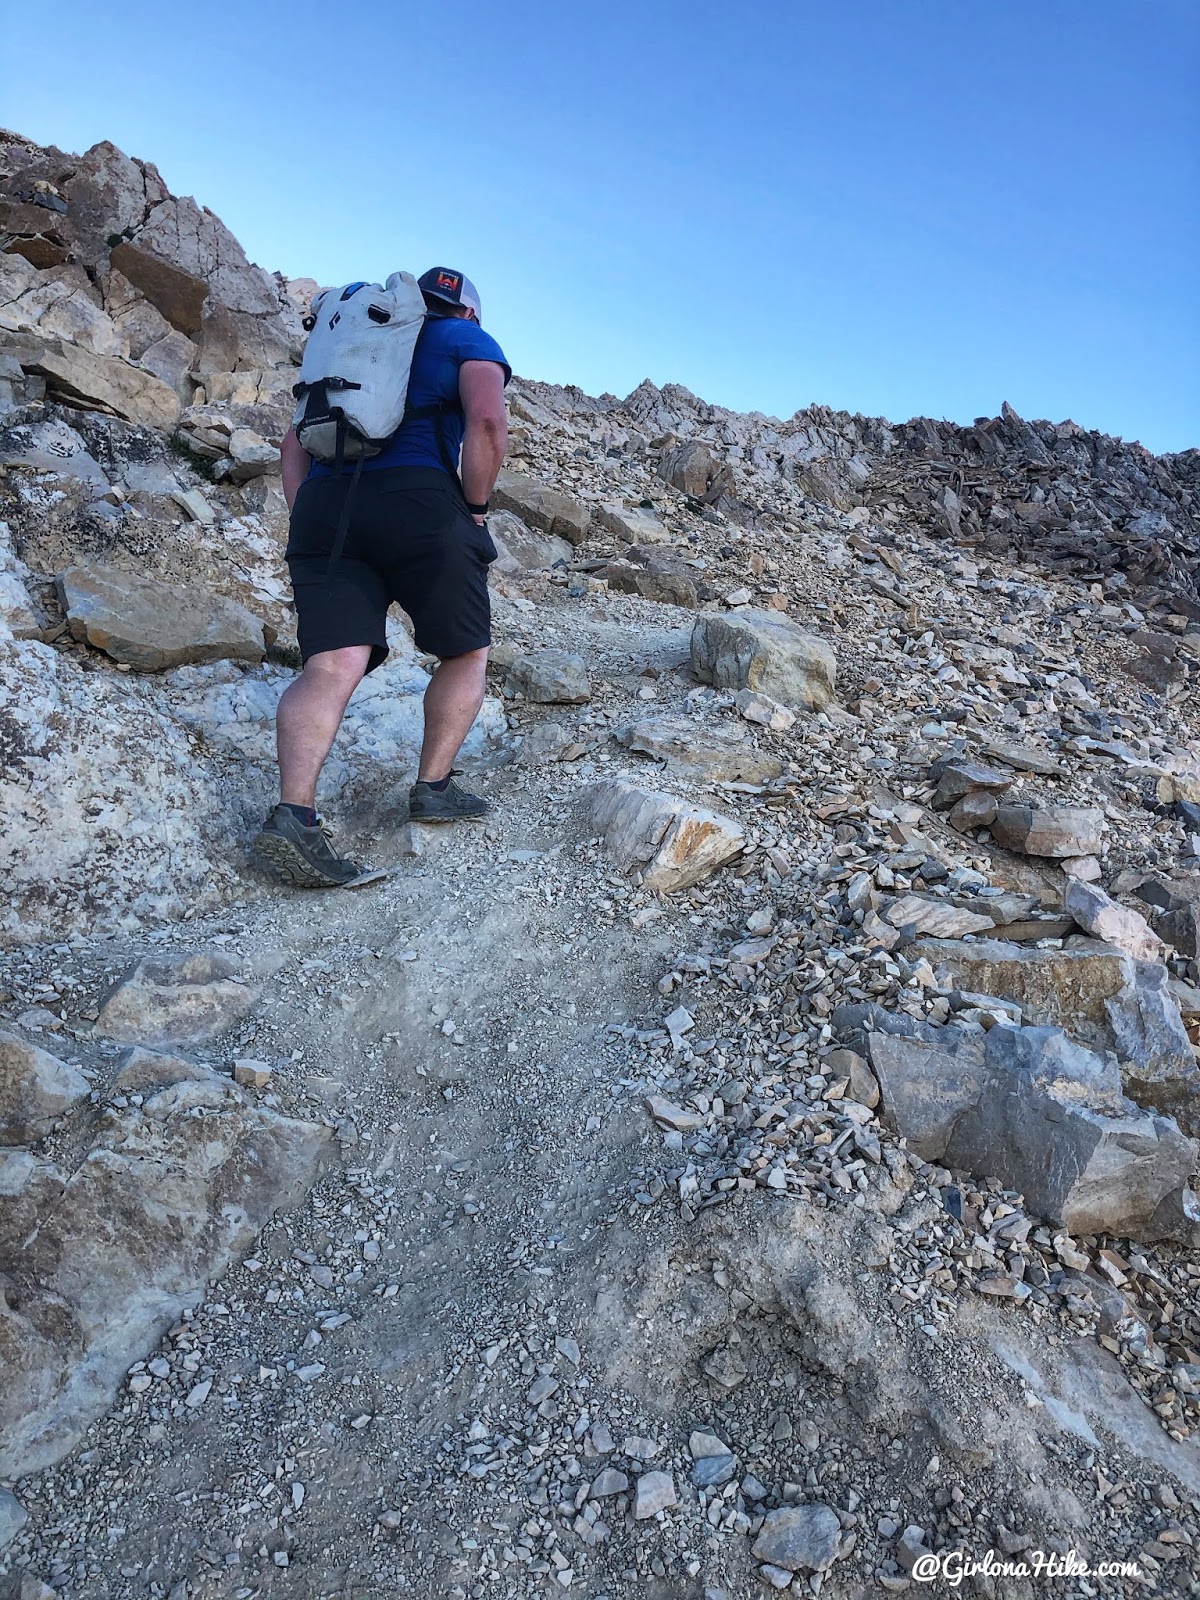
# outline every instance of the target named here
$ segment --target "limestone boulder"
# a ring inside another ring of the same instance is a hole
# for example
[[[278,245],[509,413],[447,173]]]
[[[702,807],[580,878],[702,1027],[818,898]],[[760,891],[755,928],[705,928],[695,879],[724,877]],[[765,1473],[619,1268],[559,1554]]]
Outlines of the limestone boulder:
[[[1099,854],[1103,847],[1104,813],[1097,808],[1062,806],[1031,807],[1026,805],[1000,804],[991,826],[995,841],[1004,847],[1026,855],[1054,858],[1073,858]]]
[[[717,458],[706,444],[692,440],[672,447],[663,454],[658,467],[659,475],[668,483],[701,504],[713,504],[732,487],[732,475],[728,465]]]
[[[591,700],[591,688],[585,662],[581,656],[565,651],[551,648],[527,652],[498,652],[497,666],[507,686],[522,698],[533,703],[552,704],[581,704]]]
[[[64,187],[77,253],[88,266],[103,267],[114,237],[128,235],[141,226],[152,208],[169,198],[169,192],[155,166],[129,157],[109,141],[100,141],[79,157]]]
[[[256,999],[256,989],[240,981],[238,964],[228,956],[209,951],[144,958],[116,987],[101,1006],[95,1032],[122,1042],[155,1047],[187,1048],[202,1045],[225,1031],[249,1011]]]
[[[249,262],[240,244],[219,218],[189,197],[168,197],[152,208],[133,238],[134,247],[204,284],[208,295],[230,311],[260,316],[279,316],[279,298],[271,275]],[[135,284],[139,280],[120,262],[115,263]],[[160,305],[169,321],[171,315]]]
[[[186,1308],[202,1300],[207,1284],[242,1256],[273,1213],[293,1207],[312,1185],[331,1136],[327,1129],[256,1106],[231,1080],[193,1064],[167,1061],[144,1093],[143,1104],[112,1115],[100,1139],[71,1174],[31,1240],[0,1235],[0,1268],[16,1291],[0,1304],[0,1355],[7,1377],[0,1389],[0,1478],[18,1478],[48,1466],[68,1453],[93,1418],[109,1407],[126,1370]]]
[[[500,574],[511,575],[569,565],[573,553],[571,544],[558,536],[534,531],[512,512],[499,510],[488,517],[488,530],[499,554],[493,570]]]
[[[697,618],[691,637],[691,666],[698,680],[726,690],[755,690],[788,706],[819,710],[833,702],[836,688],[836,657],[827,642],[801,628],[796,622],[778,612],[749,608],[731,614],[703,613]]]
[[[235,483],[242,484],[267,473],[279,473],[281,461],[278,441],[272,442],[250,428],[234,428],[230,434],[229,449],[232,466],[230,476]]]
[[[733,819],[705,808],[692,806],[668,794],[616,780],[594,785],[587,798],[590,824],[603,839],[607,852],[621,869],[639,871],[642,884],[653,891],[670,892],[701,882],[723,865],[741,855],[745,842],[742,826]]]
[[[970,934],[994,931],[995,923],[987,913],[955,905],[946,899],[909,893],[898,897],[889,904],[883,914],[892,925],[911,934],[954,939]]]
[[[700,602],[695,573],[679,556],[668,551],[643,551],[639,545],[627,552],[632,556],[636,552],[642,559],[609,562],[597,574],[613,592],[633,594],[658,604],[668,604],[695,610]]]
[[[593,510],[592,519],[598,529],[611,534],[626,545],[644,546],[671,542],[673,535],[653,508],[648,506],[628,506],[621,502],[603,502]]]
[[[204,304],[208,294],[208,286],[204,279],[189,272],[140,243],[124,241],[114,248],[110,258],[112,267],[153,307],[168,326],[186,336],[197,336],[202,329]]]
[[[8,1032],[0,1032],[0,1145],[16,1145],[33,1143],[44,1136],[90,1092],[89,1082],[77,1069],[36,1046]]]
[[[138,362],[145,351],[176,331],[142,292],[111,265],[102,280],[104,308],[118,330],[125,345],[128,359]]]
[[[741,689],[735,697],[735,706],[741,716],[746,720],[779,732],[787,731],[796,721],[795,713],[785,706],[767,696],[748,689]]]
[[[137,360],[137,364],[171,387],[184,407],[190,403],[195,390],[195,384],[192,375],[197,359],[197,348],[190,339],[174,330],[169,330],[163,337],[146,347]]]
[[[101,356],[127,357],[128,345],[104,308],[92,299],[93,290],[81,267],[64,265],[40,271],[19,255],[0,252],[0,326],[16,331],[36,332],[49,339],[60,339]]]
[[[490,500],[496,509],[511,512],[529,527],[549,535],[560,537],[573,546],[579,546],[586,538],[590,522],[590,512],[582,502],[536,479],[502,470]]]
[[[657,716],[636,719],[615,732],[616,740],[628,749],[663,763],[668,769],[711,781],[766,782],[782,774],[783,764],[777,757],[758,750],[751,739],[738,727],[728,727],[703,721]]]
[[[232,660],[260,662],[267,648],[262,622],[238,602],[196,587],[166,584],[98,563],[70,568],[58,578],[60,596],[73,637],[142,672],[158,672],[185,664]]]
[[[1136,960],[1147,961],[1162,961],[1166,954],[1166,947],[1141,914],[1116,902],[1098,885],[1072,878],[1068,882],[1064,897],[1065,909],[1082,929],[1095,938],[1117,947]]]

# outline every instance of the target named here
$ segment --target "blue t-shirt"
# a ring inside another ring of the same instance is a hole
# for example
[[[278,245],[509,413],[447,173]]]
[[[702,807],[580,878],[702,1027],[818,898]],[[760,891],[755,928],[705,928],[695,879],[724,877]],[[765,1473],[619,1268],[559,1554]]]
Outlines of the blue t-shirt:
[[[435,467],[446,471],[446,460],[437,440],[439,426],[451,459],[457,468],[466,423],[459,398],[459,370],[463,362],[473,360],[493,361],[503,368],[505,385],[512,373],[498,342],[477,324],[464,318],[429,316],[416,344],[410,375],[407,403],[412,410],[440,402],[449,402],[449,408],[438,418],[418,418],[401,425],[385,450],[361,463],[363,472],[401,466]],[[309,476],[328,475],[334,468],[314,461]]]

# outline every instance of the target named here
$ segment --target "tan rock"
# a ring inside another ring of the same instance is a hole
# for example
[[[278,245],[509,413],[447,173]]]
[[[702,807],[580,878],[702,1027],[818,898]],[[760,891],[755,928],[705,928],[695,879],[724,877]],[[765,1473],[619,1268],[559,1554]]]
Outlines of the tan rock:
[[[1064,898],[1065,908],[1080,927],[1097,939],[1117,947],[1137,961],[1163,961],[1167,954],[1166,947],[1141,914],[1116,902],[1099,886],[1075,878],[1068,882]]]
[[[634,594],[653,603],[675,605],[694,610],[700,601],[693,573],[676,557],[663,555],[639,562],[612,562],[602,568],[597,574],[613,592]]]
[[[106,312],[90,298],[91,287],[80,267],[62,266],[41,272],[20,255],[0,252],[0,326],[19,331],[35,331],[48,340],[61,339],[101,356],[126,357],[129,351],[125,339]]]
[[[496,509],[510,511],[529,527],[564,539],[574,547],[586,539],[591,513],[581,502],[551,486],[529,477],[502,470],[491,498]]]
[[[906,894],[893,901],[883,913],[895,928],[910,928],[916,934],[951,939],[994,929],[995,923],[990,916],[956,906],[948,901],[912,894]]]
[[[238,965],[228,957],[211,952],[197,952],[193,954],[146,958],[116,987],[101,1008],[95,1032],[123,1042],[156,1047],[193,1047],[210,1041],[242,1017],[256,1001],[256,990],[237,980]]]
[[[266,649],[262,622],[237,602],[194,587],[161,583],[98,564],[69,569],[58,577],[59,593],[74,637],[141,671],[158,672],[180,665],[225,660],[261,661]]]
[[[46,340],[29,353],[29,359],[21,358],[24,367],[45,377],[49,388],[67,400],[80,399],[131,422],[169,431],[178,419],[181,407],[178,395],[158,377],[116,357],[98,355],[82,347],[64,342]]]
[[[732,479],[728,465],[718,460],[708,446],[698,441],[687,441],[668,450],[659,463],[658,473],[664,480],[690,497],[705,504],[712,504],[731,487]]]
[[[488,530],[498,551],[498,557],[494,571],[508,575],[569,565],[573,554],[572,547],[564,538],[531,530],[515,513],[501,510],[491,514],[488,519]]]
[[[627,506],[620,502],[609,501],[592,510],[592,518],[598,528],[613,535],[623,543],[633,545],[649,545],[670,542],[674,536],[652,508]]]
[[[819,710],[833,702],[836,684],[836,659],[830,645],[780,613],[750,608],[733,614],[704,613],[697,617],[691,640],[692,669],[698,679],[722,689],[759,691],[789,706]]]
[[[740,825],[729,817],[682,802],[673,796],[615,780],[593,786],[590,796],[591,819],[615,862],[623,869],[640,869],[642,883],[651,890],[669,892],[698,883],[741,853],[745,841]]]
[[[714,781],[766,782],[780,775],[784,767],[777,757],[757,750],[752,741],[737,727],[680,718],[657,716],[637,719],[614,733],[617,741],[629,749],[662,762],[670,769]]]
[[[496,664],[510,687],[527,701],[546,704],[581,704],[591,700],[591,689],[585,662],[581,656],[558,649],[543,649],[529,652],[496,652]]]

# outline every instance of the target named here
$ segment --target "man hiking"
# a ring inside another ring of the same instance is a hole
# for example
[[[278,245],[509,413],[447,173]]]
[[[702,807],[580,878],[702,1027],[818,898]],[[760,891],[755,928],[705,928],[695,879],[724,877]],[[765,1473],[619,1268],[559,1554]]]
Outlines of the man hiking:
[[[497,342],[480,327],[480,300],[474,285],[460,272],[434,267],[417,281],[427,311],[412,354],[405,419],[379,453],[357,463],[355,474],[312,460],[292,427],[281,445],[283,489],[291,516],[287,558],[293,586],[303,670],[281,696],[276,717],[280,798],[255,841],[255,848],[286,880],[303,887],[349,886],[366,874],[362,865],[339,856],[316,806],[316,784],[353,690],[388,657],[386,615],[393,600],[409,614],[418,650],[440,658],[424,697],[424,736],[417,777],[408,797],[413,820],[443,822],[483,816],[488,802],[464,790],[453,778],[453,762],[482,705],[491,630],[487,566],[497,555],[484,518],[508,438],[503,390],[512,373]]]

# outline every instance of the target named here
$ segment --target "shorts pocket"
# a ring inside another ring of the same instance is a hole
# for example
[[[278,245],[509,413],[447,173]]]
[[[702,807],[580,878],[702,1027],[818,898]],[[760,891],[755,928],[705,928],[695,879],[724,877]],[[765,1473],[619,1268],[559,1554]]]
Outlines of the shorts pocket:
[[[498,559],[498,552],[487,526],[486,522],[481,526],[471,518],[470,524],[474,537],[472,542],[479,553],[484,564],[488,565]]]

